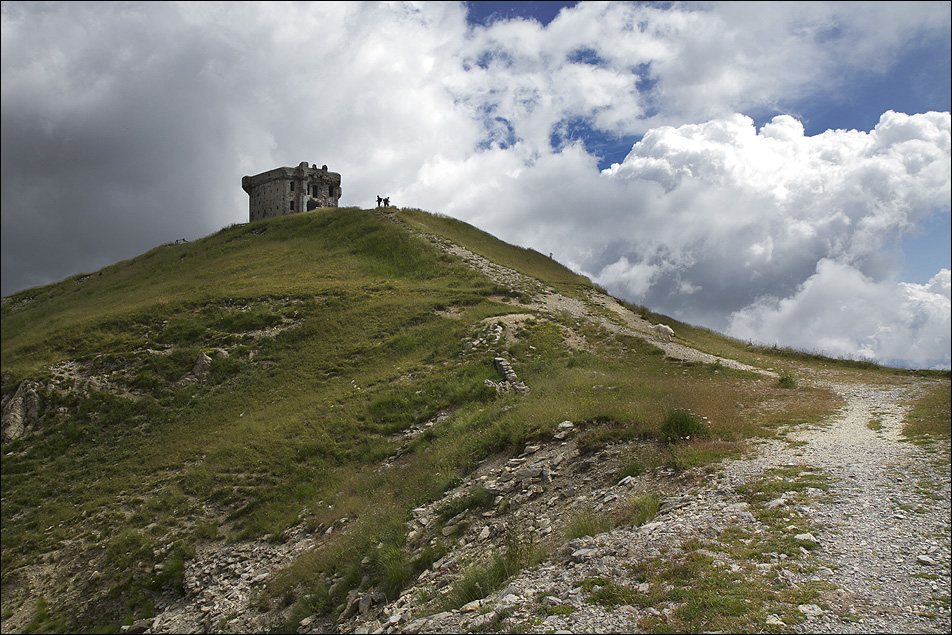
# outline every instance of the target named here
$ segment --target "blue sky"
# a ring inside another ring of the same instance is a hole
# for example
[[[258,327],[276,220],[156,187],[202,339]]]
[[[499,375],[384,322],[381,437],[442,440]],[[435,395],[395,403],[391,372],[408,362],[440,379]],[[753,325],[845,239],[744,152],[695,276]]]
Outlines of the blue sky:
[[[879,71],[856,69],[847,84],[839,91],[792,104],[800,114],[806,135],[815,135],[830,129],[847,129],[870,130],[875,126],[883,112],[890,110],[911,113],[952,109],[952,55],[932,45],[920,46],[910,45],[902,50],[886,69]],[[943,267],[952,269],[952,224],[949,213],[937,213],[925,221],[919,230],[902,240],[902,279],[924,285]],[[517,19],[534,20],[546,26],[564,9],[574,7],[578,2],[531,1],[525,2],[478,1],[467,2],[468,20],[471,25],[489,26],[494,22]],[[599,168],[604,169],[623,161],[640,135],[612,137],[590,129],[581,137],[588,150],[599,156]],[[765,113],[759,117],[749,112],[758,128],[769,121],[774,113]]]
[[[396,204],[459,217],[509,242],[547,253],[629,302],[743,339],[904,366],[949,368],[952,351],[950,228],[950,2],[672,3],[583,2],[59,3],[4,2],[2,6],[2,207],[2,295],[101,268],[178,238],[195,239],[248,218],[240,177],[307,161],[342,173],[342,205],[372,207],[379,193]]]

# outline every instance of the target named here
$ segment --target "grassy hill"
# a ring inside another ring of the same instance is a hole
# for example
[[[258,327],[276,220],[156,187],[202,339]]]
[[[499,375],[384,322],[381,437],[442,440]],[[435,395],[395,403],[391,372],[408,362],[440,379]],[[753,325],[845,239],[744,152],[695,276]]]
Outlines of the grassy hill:
[[[681,470],[741,451],[745,439],[826,415],[839,404],[830,392],[793,384],[798,363],[822,367],[842,363],[781,351],[765,351],[631,307],[642,315],[674,325],[681,339],[695,348],[781,373],[789,382],[718,365],[674,363],[650,343],[562,313],[542,313],[530,303],[541,288],[584,303],[610,321],[610,312],[591,304],[592,283],[536,252],[513,247],[458,221],[412,209],[388,213],[341,207],[227,228],[196,242],[158,247],[137,258],[4,299],[2,309],[2,389],[5,413],[17,394],[31,394],[24,434],[4,442],[2,452],[2,570],[4,630],[108,631],[153,613],[164,598],[183,595],[183,570],[203,541],[281,540],[289,528],[303,526],[313,533],[348,525],[306,556],[293,561],[262,598],[331,612],[360,581],[370,556],[373,581],[392,596],[442,554],[438,544],[429,552],[405,551],[405,522],[412,509],[436,501],[481,462],[556,434],[561,421],[576,422],[585,452],[628,439],[657,445],[657,461]],[[498,282],[440,246],[453,243],[539,284],[521,287]],[[531,391],[527,394],[497,392],[494,357],[505,356]],[[669,444],[678,417],[685,417],[696,441]],[[330,574],[343,581],[332,592],[316,583]],[[501,319],[524,315],[501,338]],[[867,365],[854,372],[896,373]]]

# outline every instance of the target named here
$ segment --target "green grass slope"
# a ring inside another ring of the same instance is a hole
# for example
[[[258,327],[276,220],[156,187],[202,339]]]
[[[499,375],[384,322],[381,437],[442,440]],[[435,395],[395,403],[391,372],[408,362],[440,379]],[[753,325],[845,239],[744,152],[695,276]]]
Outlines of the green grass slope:
[[[742,439],[823,415],[837,404],[829,392],[802,387],[794,392],[760,376],[707,365],[674,365],[644,340],[613,335],[563,316],[532,316],[505,350],[522,380],[533,388],[528,395],[498,395],[484,380],[499,380],[492,358],[501,353],[479,337],[497,316],[528,311],[514,291],[497,285],[419,235],[435,234],[577,298],[593,287],[590,282],[534,251],[509,246],[464,223],[410,209],[391,214],[341,207],[227,228],[196,242],[158,247],[135,259],[4,299],[2,310],[2,393],[6,404],[24,381],[38,394],[37,416],[26,436],[3,444],[2,459],[2,577],[5,621],[25,602],[37,603],[31,631],[107,631],[152,613],[158,596],[183,593],[183,568],[202,540],[274,539],[300,522],[317,531],[348,517],[350,530],[290,568],[274,594],[305,585],[330,569],[349,580],[331,595],[313,592],[308,610],[328,609],[359,582],[360,560],[369,553],[390,554],[375,570],[381,586],[392,593],[440,554],[401,554],[405,519],[413,507],[435,500],[486,457],[552,434],[561,421],[572,420],[581,426],[580,445],[590,449],[620,439],[666,439],[674,413],[696,412],[701,441],[669,450],[672,464],[692,466],[735,451]],[[705,331],[684,329],[710,348],[762,361],[741,344]],[[439,416],[444,419],[402,448],[404,432]],[[572,328],[588,342],[584,350],[568,346],[565,335]],[[404,451],[388,471],[377,468],[400,448]],[[209,364],[196,376],[192,368],[204,354]]]

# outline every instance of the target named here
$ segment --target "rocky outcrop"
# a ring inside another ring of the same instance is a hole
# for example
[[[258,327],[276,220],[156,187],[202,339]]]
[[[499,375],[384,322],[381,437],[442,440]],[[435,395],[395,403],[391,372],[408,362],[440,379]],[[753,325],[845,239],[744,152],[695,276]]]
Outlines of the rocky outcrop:
[[[36,385],[32,382],[24,380],[13,395],[4,399],[2,403],[2,442],[7,442],[27,435],[38,417],[39,398],[36,391]]]
[[[494,382],[490,380],[485,380],[486,385],[491,387],[501,394],[512,392],[517,392],[521,394],[528,394],[529,389],[517,376],[508,360],[497,356],[494,360],[495,366],[504,379],[500,382]]]
[[[212,363],[212,359],[204,350],[199,356],[192,368],[191,372],[195,377],[200,379],[206,377],[210,372]]]
[[[188,373],[174,385],[180,387],[197,382],[202,381],[207,378],[211,371],[214,359],[229,358],[229,353],[223,349],[211,350],[212,355],[205,351],[200,353],[190,372]]]

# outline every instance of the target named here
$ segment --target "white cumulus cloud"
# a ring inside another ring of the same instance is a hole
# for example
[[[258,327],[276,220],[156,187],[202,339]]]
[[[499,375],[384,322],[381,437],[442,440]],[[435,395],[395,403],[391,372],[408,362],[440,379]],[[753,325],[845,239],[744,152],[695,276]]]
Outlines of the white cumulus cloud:
[[[948,50],[949,3],[578,3],[545,26],[528,19],[499,20],[486,27],[467,24],[466,4],[449,2],[193,3],[3,3],[2,17],[2,282],[5,293],[103,267],[179,237],[200,237],[248,217],[240,177],[304,160],[342,173],[343,205],[372,206],[378,193],[400,206],[413,206],[462,218],[507,241],[548,253],[628,299],[686,320],[721,330],[755,324],[768,331],[770,313],[841,274],[913,299],[934,291],[903,287],[897,278],[903,240],[936,214],[949,214],[949,113],[885,113],[878,125],[807,136],[796,109],[847,97],[854,80],[879,74],[924,42],[933,50]],[[912,310],[885,315],[879,349],[903,340],[902,315],[918,315]],[[600,173],[603,148],[630,148],[627,159]]]
[[[763,297],[732,315],[728,333],[734,337],[771,345],[783,342],[785,346],[841,357],[878,360],[882,362],[921,368],[949,369],[952,362],[949,352],[952,347],[952,301],[950,297],[950,270],[944,269],[926,285],[907,283],[875,282],[855,269],[830,260],[818,262],[816,273],[805,281],[794,294],[785,298]]]
[[[651,130],[625,160],[602,173],[609,187],[623,188],[638,204],[605,213],[616,217],[615,243],[601,255],[616,253],[604,262],[595,253],[578,259],[597,281],[635,300],[695,322],[729,330],[733,335],[761,341],[792,342],[839,355],[848,351],[880,359],[898,359],[915,338],[940,346],[908,349],[918,364],[929,349],[934,363],[948,363],[948,300],[933,290],[942,280],[942,273],[928,288],[896,282],[899,265],[897,250],[903,237],[931,214],[950,212],[950,113],[906,114],[887,112],[871,132],[834,130],[808,138],[799,122],[788,116],[778,116],[758,131],[746,116]],[[834,309],[817,300],[826,293],[843,299]],[[945,321],[936,318],[935,311],[945,306]]]

